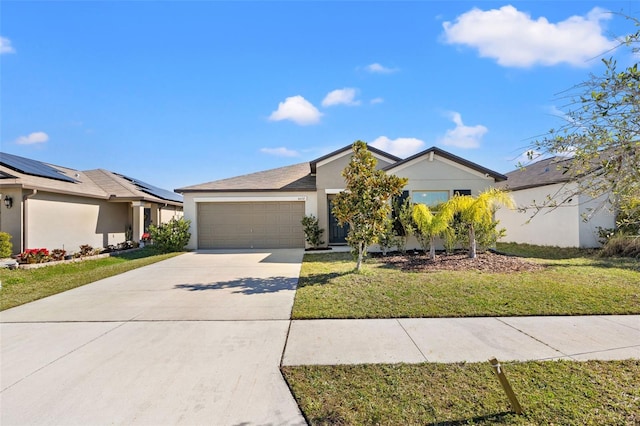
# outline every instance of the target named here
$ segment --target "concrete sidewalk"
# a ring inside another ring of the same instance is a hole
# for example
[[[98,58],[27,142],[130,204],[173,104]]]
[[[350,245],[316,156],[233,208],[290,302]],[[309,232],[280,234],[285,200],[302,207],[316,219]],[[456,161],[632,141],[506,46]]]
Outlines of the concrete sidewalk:
[[[494,356],[501,361],[569,359],[576,360],[610,360],[640,358],[640,315],[621,316],[524,317],[482,318],[373,319],[353,320],[297,320],[292,322],[283,359],[283,365],[443,362],[482,362]]]

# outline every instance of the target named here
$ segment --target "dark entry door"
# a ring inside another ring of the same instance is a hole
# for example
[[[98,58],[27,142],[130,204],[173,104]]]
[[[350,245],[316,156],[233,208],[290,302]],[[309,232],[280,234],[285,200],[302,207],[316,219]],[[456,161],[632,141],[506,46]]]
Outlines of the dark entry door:
[[[333,206],[331,198],[328,201],[329,233],[329,244],[346,244],[346,237],[348,233],[349,229],[348,223],[343,226],[338,225],[338,221],[333,214],[332,209]]]

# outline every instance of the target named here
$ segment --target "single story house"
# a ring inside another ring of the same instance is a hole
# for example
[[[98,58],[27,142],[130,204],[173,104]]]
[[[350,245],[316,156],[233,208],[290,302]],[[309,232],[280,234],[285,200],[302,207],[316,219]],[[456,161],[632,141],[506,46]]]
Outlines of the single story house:
[[[30,248],[64,249],[69,253],[77,252],[81,244],[99,248],[124,242],[129,238],[137,243],[150,224],[164,223],[175,217],[182,217],[182,195],[162,189],[135,179],[103,169],[80,171],[6,153],[0,153],[0,231],[8,233],[12,236],[14,254]]]
[[[518,208],[514,210],[501,209],[496,212],[496,217],[500,222],[500,226],[506,228],[508,234],[500,241],[550,246],[590,248],[600,246],[598,239],[598,228],[615,228],[615,213],[607,206],[604,198],[595,199],[585,194],[574,195],[576,186],[563,171],[563,166],[571,159],[564,157],[553,157],[541,160],[506,174],[508,180],[495,185],[502,189],[510,190]],[[554,206],[549,204],[549,200],[561,201],[567,198],[567,202]],[[534,205],[539,206],[548,204],[539,210]]]
[[[345,244],[346,230],[338,225],[331,212],[331,200],[346,187],[342,172],[351,159],[353,147],[349,145],[312,161],[181,188],[174,190],[184,195],[184,216],[191,221],[191,239],[187,247],[191,249],[244,248],[284,248],[305,247],[305,238],[301,221],[304,215],[313,215],[318,218],[320,227],[325,230],[323,237],[326,245]],[[388,173],[409,179],[403,195],[415,201],[433,205],[451,198],[455,192],[475,195],[501,181],[506,180],[505,176],[435,147],[430,148],[403,160],[373,147],[367,147],[378,161],[377,167]]]

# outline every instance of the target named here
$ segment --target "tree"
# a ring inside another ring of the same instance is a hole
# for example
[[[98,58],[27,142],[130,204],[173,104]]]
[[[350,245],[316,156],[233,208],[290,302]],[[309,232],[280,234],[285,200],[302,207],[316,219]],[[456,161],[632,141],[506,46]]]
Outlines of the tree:
[[[563,191],[549,197],[542,205],[536,206],[539,210],[544,207],[556,207],[582,194],[604,200],[599,207],[610,204],[617,210],[626,209],[626,217],[631,216],[635,222],[640,223],[640,204],[633,201],[640,199],[640,72],[637,62],[620,70],[615,58],[602,59],[605,69],[601,76],[591,75],[588,80],[569,89],[563,96],[570,99],[565,114],[566,122],[557,129],[552,129],[547,136],[533,143],[529,152],[530,160],[536,155],[568,155],[569,159],[561,163],[562,170],[569,179]],[[640,30],[626,38],[624,44],[637,54],[639,50]],[[640,21],[629,17],[639,26]]]
[[[446,211],[446,216],[452,218],[457,214],[460,221],[468,230],[469,238],[469,258],[476,258],[477,254],[476,228],[481,227],[486,227],[492,225],[494,212],[501,205],[511,208],[515,208],[515,203],[512,198],[507,192],[495,188],[491,188],[482,192],[476,197],[468,195],[456,195],[442,205],[441,210]]]
[[[356,270],[360,271],[363,258],[366,254],[367,247],[376,242],[379,235],[384,232],[385,224],[390,220],[389,216],[391,209],[389,203],[390,197],[401,194],[402,188],[407,184],[407,179],[387,174],[381,170],[376,170],[377,160],[368,150],[365,142],[359,140],[353,143],[353,154],[349,163],[342,173],[347,187],[333,199],[333,213],[341,226],[346,223],[350,225],[347,241],[357,255]]]
[[[425,204],[415,204],[413,210],[413,219],[417,229],[423,238],[429,242],[429,256],[431,260],[436,260],[435,247],[435,238],[447,230],[448,229],[453,218],[453,211],[450,209],[439,209],[434,215]]]

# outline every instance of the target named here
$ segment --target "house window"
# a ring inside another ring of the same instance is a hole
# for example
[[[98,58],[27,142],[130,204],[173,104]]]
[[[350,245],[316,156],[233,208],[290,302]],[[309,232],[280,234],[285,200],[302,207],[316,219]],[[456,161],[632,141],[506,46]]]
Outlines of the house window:
[[[467,195],[471,196],[471,190],[465,189],[454,189],[453,192],[454,195],[461,195],[459,196]]]
[[[419,203],[427,205],[429,207],[434,207],[442,203],[447,201],[449,198],[449,191],[412,191],[412,199],[413,203]]]

